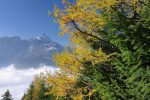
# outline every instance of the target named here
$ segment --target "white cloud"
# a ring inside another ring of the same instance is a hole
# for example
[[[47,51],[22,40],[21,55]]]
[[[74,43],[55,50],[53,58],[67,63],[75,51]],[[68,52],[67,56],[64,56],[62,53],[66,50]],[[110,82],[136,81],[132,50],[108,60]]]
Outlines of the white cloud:
[[[57,69],[58,71],[58,68],[45,66],[35,69],[35,68],[24,69],[22,70],[16,69],[13,65],[9,65],[11,66],[1,68],[0,71],[0,97],[8,88],[13,96],[14,100],[20,100],[21,96],[22,96],[29,86],[29,85],[33,79],[34,76],[41,73],[42,72],[51,71],[52,73],[56,71]]]

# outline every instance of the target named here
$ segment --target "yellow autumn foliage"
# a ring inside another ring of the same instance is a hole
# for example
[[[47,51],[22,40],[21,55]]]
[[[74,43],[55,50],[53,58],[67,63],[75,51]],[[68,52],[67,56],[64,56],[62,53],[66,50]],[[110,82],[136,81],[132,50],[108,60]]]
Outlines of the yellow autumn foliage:
[[[76,83],[76,77],[74,76],[69,75],[61,71],[62,72],[58,72],[52,75],[53,74],[48,74],[47,80],[47,84],[48,82],[52,87],[50,93],[54,93],[54,94],[56,97],[61,96],[65,96],[69,94],[70,92],[71,89],[72,91],[75,81]]]
[[[82,93],[84,89],[80,88],[74,88],[75,85],[80,74],[80,70],[84,68],[84,64],[82,64],[86,61],[90,61],[91,62],[93,66],[101,62],[108,62],[112,59],[110,59],[115,53],[108,55],[100,48],[97,50],[92,50],[88,45],[86,40],[91,39],[100,39],[100,38],[95,31],[95,30],[100,29],[104,27],[106,23],[106,18],[102,15],[100,13],[102,9],[105,9],[106,13],[110,13],[111,12],[110,8],[122,2],[122,0],[77,0],[75,5],[72,3],[65,0],[63,0],[64,5],[65,9],[62,10],[55,6],[54,14],[48,13],[51,15],[56,18],[57,22],[60,26],[61,31],[60,34],[63,35],[67,33],[71,34],[70,35],[71,48],[67,49],[65,49],[62,53],[58,54],[60,53],[55,54],[54,59],[56,63],[56,64],[60,69],[60,71],[54,74],[48,74],[47,81],[47,83],[51,85],[52,87],[51,91],[48,93],[52,93],[59,98],[63,96],[64,97],[68,95],[72,95],[71,97],[75,100],[82,100],[85,95],[82,94]],[[131,5],[135,5],[137,1],[138,0],[124,0],[124,2],[126,2],[130,4]],[[89,96],[89,100],[91,95],[95,92],[94,90],[90,90],[87,96]]]

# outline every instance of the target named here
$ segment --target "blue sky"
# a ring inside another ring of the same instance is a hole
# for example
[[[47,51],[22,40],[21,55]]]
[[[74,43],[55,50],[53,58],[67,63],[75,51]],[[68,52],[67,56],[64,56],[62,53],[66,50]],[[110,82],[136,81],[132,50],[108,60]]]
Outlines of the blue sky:
[[[54,0],[0,0],[0,37],[7,36],[21,36],[21,38],[26,39],[36,36],[40,36],[43,33],[47,33],[50,37],[53,40],[63,45],[66,45],[68,42],[67,36],[63,37],[63,38],[58,35],[59,29],[58,25],[54,22],[52,17],[48,16],[48,11],[53,11],[54,4]],[[62,7],[61,0],[55,0],[55,3],[60,7]],[[73,1],[75,0],[71,0]]]

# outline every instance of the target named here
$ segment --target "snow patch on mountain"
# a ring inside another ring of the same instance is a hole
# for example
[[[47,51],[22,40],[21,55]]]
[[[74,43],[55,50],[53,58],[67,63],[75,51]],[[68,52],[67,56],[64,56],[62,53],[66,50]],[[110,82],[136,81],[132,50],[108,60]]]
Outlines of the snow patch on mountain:
[[[56,48],[54,47],[50,47],[46,49],[47,51],[56,50]]]
[[[41,37],[35,37],[35,39],[40,40],[41,40]]]

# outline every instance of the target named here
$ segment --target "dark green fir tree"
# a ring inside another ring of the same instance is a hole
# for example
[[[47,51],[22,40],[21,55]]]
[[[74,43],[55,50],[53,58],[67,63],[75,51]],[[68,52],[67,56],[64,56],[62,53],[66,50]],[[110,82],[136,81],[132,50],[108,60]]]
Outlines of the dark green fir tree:
[[[8,89],[1,97],[3,98],[0,100],[13,100],[12,96],[9,91]]]

